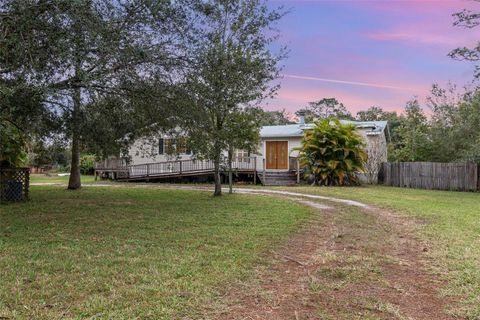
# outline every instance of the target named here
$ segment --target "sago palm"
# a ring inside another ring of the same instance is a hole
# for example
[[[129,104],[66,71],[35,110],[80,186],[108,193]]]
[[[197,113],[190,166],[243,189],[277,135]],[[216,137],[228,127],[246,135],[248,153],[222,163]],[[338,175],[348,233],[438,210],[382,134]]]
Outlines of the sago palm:
[[[306,131],[302,140],[302,147],[298,148],[301,166],[304,168],[304,177],[315,184],[324,185],[345,185],[358,184],[357,173],[363,172],[365,163],[367,159],[367,155],[363,148],[365,144],[361,136],[355,130],[355,126],[348,124],[341,124],[339,120],[335,119],[325,119],[316,122],[314,128]]]

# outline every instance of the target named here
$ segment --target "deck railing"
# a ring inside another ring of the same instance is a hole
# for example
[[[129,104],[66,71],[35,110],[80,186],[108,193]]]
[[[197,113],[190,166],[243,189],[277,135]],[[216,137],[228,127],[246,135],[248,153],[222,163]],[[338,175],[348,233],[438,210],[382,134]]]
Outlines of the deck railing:
[[[237,157],[232,159],[232,169],[235,170],[252,170],[252,171],[256,170],[256,157]]]
[[[100,161],[96,161],[94,165],[95,170],[122,170],[120,169],[126,170],[128,165],[127,160],[128,159],[122,158],[120,159],[107,159]]]
[[[173,161],[169,161],[153,163],[149,163],[136,165],[131,165],[127,167],[128,171],[129,178],[146,177],[161,176],[180,175],[198,173],[214,171],[214,162],[210,160],[175,160]],[[244,157],[232,159],[232,169],[235,170],[254,171],[256,167],[256,161],[255,157]]]

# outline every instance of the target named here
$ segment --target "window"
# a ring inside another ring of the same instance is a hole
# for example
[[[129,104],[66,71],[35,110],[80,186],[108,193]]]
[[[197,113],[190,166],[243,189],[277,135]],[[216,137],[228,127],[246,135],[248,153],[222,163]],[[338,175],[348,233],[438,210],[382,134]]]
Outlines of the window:
[[[173,139],[167,138],[169,139],[164,139],[164,149],[166,154],[170,155],[175,154],[175,139]]]
[[[159,148],[159,154],[165,154],[169,155],[178,154],[191,154],[191,150],[188,149],[186,139],[183,137],[179,138],[170,138],[160,139]]]
[[[238,159],[242,159],[246,160],[248,159],[245,159],[250,157],[250,152],[245,150],[241,150],[237,149],[234,153],[234,157]]]

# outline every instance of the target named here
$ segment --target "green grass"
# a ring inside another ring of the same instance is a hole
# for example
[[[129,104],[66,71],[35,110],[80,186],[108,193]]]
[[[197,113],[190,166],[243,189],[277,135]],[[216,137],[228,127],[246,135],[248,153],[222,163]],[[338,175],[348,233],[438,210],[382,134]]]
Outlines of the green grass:
[[[44,174],[31,174],[30,177],[30,182],[33,183],[42,183],[63,184],[68,184],[69,178],[69,176],[59,176],[55,174],[52,174],[52,176],[48,176]],[[91,183],[95,183],[93,175],[82,175],[81,178],[81,182],[90,184]],[[100,180],[97,182],[101,183],[105,183],[107,181],[100,181]]]
[[[430,254],[435,267],[435,271],[443,274],[448,280],[448,285],[444,293],[464,297],[463,302],[451,312],[456,315],[465,316],[470,319],[480,319],[480,193],[454,192],[411,189],[379,186],[363,187],[316,187],[302,186],[289,188],[288,191],[322,195],[356,200],[393,210],[413,217],[419,220],[422,227],[420,231],[422,236],[434,245]]]
[[[0,318],[31,319],[89,318],[100,319],[163,319],[198,318],[204,308],[215,308],[219,293],[225,284],[250,278],[252,265],[261,265],[266,263],[261,254],[297,228],[311,213],[310,209],[287,201],[264,196],[240,195],[226,195],[215,199],[208,192],[130,188],[85,188],[79,191],[68,191],[61,187],[32,187],[30,202],[0,206]]]

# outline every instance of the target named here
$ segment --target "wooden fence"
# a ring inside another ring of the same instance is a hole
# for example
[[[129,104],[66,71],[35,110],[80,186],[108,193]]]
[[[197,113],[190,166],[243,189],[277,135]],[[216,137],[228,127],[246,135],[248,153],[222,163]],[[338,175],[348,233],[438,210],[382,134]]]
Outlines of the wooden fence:
[[[397,163],[383,163],[380,175],[380,179],[385,185],[403,187],[425,189],[466,191],[474,191],[479,190],[479,166],[474,163],[445,163],[423,162],[401,162]]]

